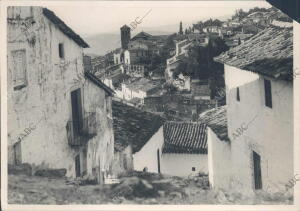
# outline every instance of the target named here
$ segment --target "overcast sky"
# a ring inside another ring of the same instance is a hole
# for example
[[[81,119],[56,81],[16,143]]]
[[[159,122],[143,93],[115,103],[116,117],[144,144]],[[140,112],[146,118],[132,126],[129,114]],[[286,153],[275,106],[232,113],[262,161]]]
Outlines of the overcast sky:
[[[127,2],[94,2],[90,1],[85,3],[81,2],[73,2],[63,5],[58,2],[54,2],[50,5],[44,5],[48,8],[52,10],[67,24],[76,32],[83,36],[104,33],[118,32],[120,27],[125,24],[129,25],[133,21],[138,17],[141,18],[147,14],[140,25],[144,27],[151,27],[177,24],[181,21],[184,23],[190,23],[205,19],[212,18],[222,17],[234,14],[235,10],[240,8],[247,10],[256,6],[269,8],[271,5],[264,1],[192,1],[188,2],[184,1],[170,2],[155,2],[149,1],[139,2],[135,1]]]

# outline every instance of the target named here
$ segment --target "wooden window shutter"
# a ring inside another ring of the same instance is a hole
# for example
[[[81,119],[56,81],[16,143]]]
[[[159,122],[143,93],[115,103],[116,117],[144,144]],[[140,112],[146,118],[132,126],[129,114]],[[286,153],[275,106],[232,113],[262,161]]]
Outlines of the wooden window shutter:
[[[25,49],[21,50],[12,51],[12,55],[13,77],[13,82],[14,86],[26,85],[26,70],[27,66],[26,61],[26,53]]]

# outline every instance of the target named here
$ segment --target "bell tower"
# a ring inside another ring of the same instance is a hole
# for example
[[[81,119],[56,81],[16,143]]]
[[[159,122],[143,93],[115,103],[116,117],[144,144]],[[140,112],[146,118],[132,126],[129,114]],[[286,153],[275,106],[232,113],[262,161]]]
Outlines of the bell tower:
[[[131,34],[130,32],[131,28],[126,25],[125,25],[120,28],[121,34],[121,45],[122,49],[126,49],[128,48],[128,44],[131,38]]]

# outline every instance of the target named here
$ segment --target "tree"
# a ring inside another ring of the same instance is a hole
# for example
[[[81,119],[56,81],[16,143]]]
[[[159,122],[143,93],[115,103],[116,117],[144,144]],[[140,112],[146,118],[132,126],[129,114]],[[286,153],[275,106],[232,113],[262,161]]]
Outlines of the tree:
[[[237,9],[239,10],[236,10],[235,15],[234,14],[233,19],[236,18],[239,20],[241,20],[247,16],[249,14],[245,12],[241,9]]]

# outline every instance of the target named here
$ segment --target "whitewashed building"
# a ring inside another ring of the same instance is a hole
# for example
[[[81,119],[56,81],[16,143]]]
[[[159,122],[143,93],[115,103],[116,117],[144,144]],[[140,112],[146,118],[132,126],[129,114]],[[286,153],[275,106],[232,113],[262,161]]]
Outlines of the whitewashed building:
[[[199,118],[199,122],[207,124],[207,136],[208,158],[208,162],[209,182],[211,187],[214,188],[229,189],[230,181],[232,177],[231,152],[231,144],[228,137],[227,120],[226,106],[222,106],[204,112],[200,114]]]
[[[214,59],[225,64],[226,99],[227,103],[228,135],[231,143],[232,179],[232,188],[247,193],[252,193],[256,190],[263,190],[271,192],[281,191],[285,191],[285,186],[294,175],[293,156],[294,152],[293,115],[293,28],[281,28],[277,26],[270,26],[237,47],[233,48]]]
[[[8,46],[7,50],[8,66],[7,84],[8,96],[8,163],[12,165],[27,163],[40,168],[61,169],[66,169],[66,176],[78,177],[86,174],[96,176],[99,182],[103,181],[104,174],[110,171],[113,157],[113,149],[114,141],[111,116],[111,102],[112,90],[92,75],[83,71],[83,48],[89,47],[87,43],[50,10],[39,7],[8,7]]]
[[[206,125],[201,123],[181,122],[166,122],[144,145],[140,150],[133,154],[134,169],[139,171],[146,170],[150,172],[160,173],[168,175],[179,176],[184,177],[198,174],[196,173],[208,174],[207,144]]]
[[[159,135],[154,135],[160,133],[160,129],[165,121],[161,116],[148,112],[142,110],[132,106],[114,100],[112,105],[113,111],[113,122],[115,142],[114,143],[114,161],[113,170],[116,175],[120,174],[127,171],[134,171],[134,165],[133,154],[137,152],[151,139]],[[145,154],[143,158],[145,158],[149,155]]]
[[[173,72],[177,67],[180,63],[182,59],[186,57],[188,54],[188,47],[193,44],[187,39],[177,42],[176,43],[176,52],[174,56],[168,59],[167,60],[167,66],[165,72],[165,77],[166,81],[171,81],[174,79],[173,74]]]
[[[162,85],[161,81],[154,81],[144,78],[134,78],[131,80],[129,80],[123,83],[122,82],[122,87],[123,99],[128,100],[126,101],[136,100],[140,103],[143,104],[144,102],[144,98],[148,96],[157,92],[162,86]]]

